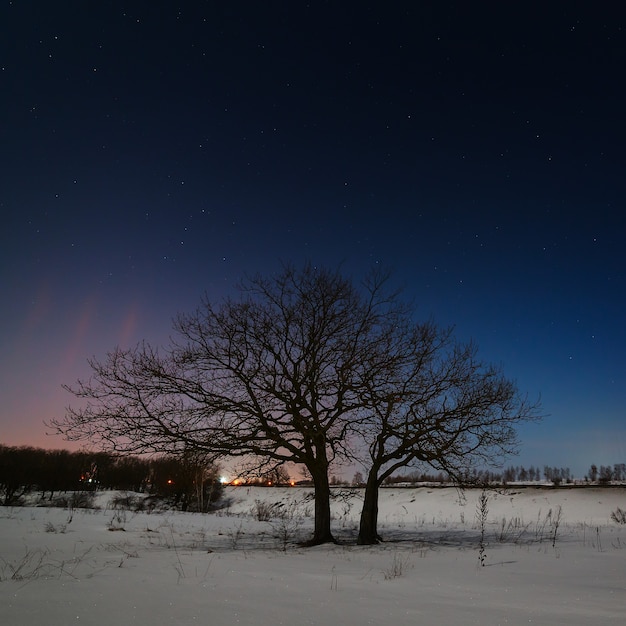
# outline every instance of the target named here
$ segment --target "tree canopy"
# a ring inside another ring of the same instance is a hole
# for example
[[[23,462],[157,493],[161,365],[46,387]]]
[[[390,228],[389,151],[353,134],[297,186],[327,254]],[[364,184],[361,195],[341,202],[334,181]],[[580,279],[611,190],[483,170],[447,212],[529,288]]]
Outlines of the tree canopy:
[[[171,452],[195,450],[218,457],[240,457],[266,471],[291,462],[305,467],[315,486],[315,527],[311,543],[331,542],[329,469],[333,463],[361,460],[367,464],[370,499],[381,483],[394,469],[418,461],[456,473],[477,460],[493,460],[493,454],[509,452],[515,445],[515,423],[535,417],[536,408],[519,398],[516,386],[496,369],[478,362],[474,346],[457,344],[450,329],[440,329],[431,321],[415,323],[412,311],[389,286],[389,275],[372,271],[360,285],[336,271],[307,265],[300,269],[286,265],[277,275],[252,277],[241,282],[238,298],[215,303],[206,297],[195,312],[180,315],[175,322],[175,338],[161,351],[144,342],[131,349],[115,349],[102,360],[90,360],[92,377],[66,388],[84,402],[52,422],[57,431],[70,439],[90,441],[107,449],[126,452]],[[369,506],[369,528],[361,528],[360,542],[376,541],[375,506]]]

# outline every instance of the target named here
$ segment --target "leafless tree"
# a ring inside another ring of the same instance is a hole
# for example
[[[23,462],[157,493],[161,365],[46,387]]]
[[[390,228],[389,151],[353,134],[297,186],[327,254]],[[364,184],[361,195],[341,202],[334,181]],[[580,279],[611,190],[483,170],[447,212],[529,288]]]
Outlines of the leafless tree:
[[[396,327],[395,339],[389,343],[389,370],[370,391],[370,419],[358,425],[368,444],[368,472],[358,540],[362,544],[377,543],[380,538],[377,532],[378,490],[383,481],[400,468],[413,464],[425,464],[460,481],[470,475],[472,467],[497,465],[505,456],[514,452],[517,444],[515,427],[522,421],[538,419],[538,403],[531,404],[519,395],[516,385],[504,377],[499,368],[481,363],[477,358],[477,349],[472,343],[463,345],[454,340],[450,329],[443,330],[430,323],[412,325],[408,321],[405,327]]]
[[[311,544],[331,541],[329,469],[333,463],[358,458],[366,450],[368,472],[359,541],[366,544],[376,541],[378,486],[398,468],[419,461],[454,475],[478,460],[492,461],[495,453],[506,453],[515,446],[515,423],[533,416],[533,407],[518,399],[516,387],[495,369],[478,363],[473,346],[456,345],[449,330],[440,330],[431,322],[415,324],[412,311],[388,287],[388,275],[374,272],[360,286],[336,272],[307,265],[299,271],[288,265],[276,276],[247,278],[240,287],[240,297],[215,304],[206,299],[194,313],[179,316],[175,323],[176,336],[167,350],[158,351],[145,342],[130,350],[115,349],[103,361],[91,360],[92,377],[68,388],[80,402],[51,423],[57,432],[73,440],[86,440],[106,449],[130,453],[153,452],[172,454],[193,451],[205,453],[211,461],[226,456],[248,460],[260,476],[287,463],[301,465],[311,477],[315,491],[315,524]]]

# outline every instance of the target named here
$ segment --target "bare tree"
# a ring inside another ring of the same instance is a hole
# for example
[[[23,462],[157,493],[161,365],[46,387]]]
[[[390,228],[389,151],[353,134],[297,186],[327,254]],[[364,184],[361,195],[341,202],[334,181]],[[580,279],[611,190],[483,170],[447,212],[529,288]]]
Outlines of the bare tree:
[[[391,369],[370,392],[370,421],[360,427],[362,433],[367,433],[369,466],[358,540],[362,544],[377,543],[380,539],[377,532],[378,490],[383,481],[400,468],[411,464],[420,463],[444,472],[459,481],[470,475],[472,467],[497,465],[504,456],[514,452],[517,442],[515,427],[520,422],[537,418],[538,404],[531,404],[519,395],[515,384],[504,377],[498,368],[484,365],[477,358],[474,344],[462,345],[453,340],[451,330],[441,330],[431,323],[400,327],[389,347]]]
[[[168,349],[160,352],[145,342],[130,350],[113,350],[104,361],[91,360],[92,377],[68,388],[82,403],[51,423],[55,430],[72,440],[87,440],[106,449],[133,453],[154,452],[173,454],[192,451],[207,453],[212,461],[224,456],[244,459],[257,474],[264,475],[287,463],[298,464],[310,475],[315,491],[315,524],[311,544],[331,541],[329,469],[332,463],[359,458],[365,453],[369,467],[359,541],[366,544],[376,541],[378,486],[397,469],[418,461],[454,475],[478,461],[493,461],[493,454],[509,452],[515,445],[514,424],[532,416],[532,407],[517,398],[515,385],[503,378],[499,371],[476,362],[474,346],[460,346],[451,340],[451,331],[438,329],[433,323],[415,324],[411,309],[387,288],[388,275],[374,272],[359,287],[336,272],[308,266],[299,271],[288,265],[276,276],[247,279],[241,286],[240,299],[213,304],[207,298],[194,313],[179,316],[175,324],[176,335]]]
[[[67,411],[65,417],[51,422],[58,432],[71,439],[85,439],[115,450],[173,452],[188,448],[256,460],[258,471],[264,472],[288,462],[304,465],[313,480],[315,492],[315,526],[311,543],[331,542],[329,468],[333,461],[348,456],[349,429],[357,433],[374,372],[378,376],[388,368],[385,335],[401,305],[385,288],[387,276],[373,273],[360,289],[337,272],[306,266],[301,272],[286,266],[280,274],[269,278],[257,276],[242,283],[240,300],[227,300],[217,306],[207,300],[192,314],[180,316],[175,323],[177,338],[164,354],[144,343],[129,351],[115,350],[102,362],[91,360],[92,378],[67,389],[87,403]]]

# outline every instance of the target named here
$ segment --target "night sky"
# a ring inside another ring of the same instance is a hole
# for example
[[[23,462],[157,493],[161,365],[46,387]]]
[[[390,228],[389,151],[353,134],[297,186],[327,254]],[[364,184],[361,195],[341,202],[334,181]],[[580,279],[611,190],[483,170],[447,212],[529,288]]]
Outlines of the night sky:
[[[87,358],[145,339],[155,345],[167,344],[175,314],[195,309],[204,293],[213,299],[236,294],[233,287],[247,273],[274,273],[284,261],[338,267],[357,280],[376,264],[389,269],[420,317],[455,326],[458,339],[475,340],[485,361],[498,363],[532,400],[541,396],[545,421],[520,429],[523,446],[513,464],[567,466],[580,478],[591,464],[626,462],[626,254],[624,243],[626,216],[626,8],[617,2],[334,2],[286,0],[282,2],[29,2],[1,0],[0,15],[0,444],[70,447],[47,433],[43,421],[61,415],[74,398],[60,387],[88,374]]]

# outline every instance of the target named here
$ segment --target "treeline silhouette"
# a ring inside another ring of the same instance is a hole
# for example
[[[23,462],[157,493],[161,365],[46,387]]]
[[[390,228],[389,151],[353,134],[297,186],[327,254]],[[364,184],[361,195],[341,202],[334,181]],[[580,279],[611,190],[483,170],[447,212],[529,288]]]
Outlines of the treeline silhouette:
[[[11,447],[0,444],[0,497],[4,505],[19,505],[25,496],[34,492],[39,492],[41,501],[53,501],[61,492],[93,491],[97,489],[141,492],[163,499],[171,506],[185,510],[206,511],[221,496],[222,488],[218,475],[218,468],[201,455],[189,453],[179,455],[144,458],[129,456],[119,456],[104,452],[50,450],[32,447]]]
[[[538,467],[531,466],[527,469],[519,466],[517,467],[510,467],[498,472],[489,470],[474,469],[468,472],[462,477],[460,482],[465,485],[498,485],[513,482],[537,482],[547,480],[561,482],[561,476],[569,480],[571,475],[569,468],[550,468],[546,466],[543,471]],[[435,474],[426,472],[415,472],[404,475],[393,475],[384,482],[389,485],[401,483],[443,483],[447,484],[454,482],[446,472],[439,472]]]
[[[555,485],[566,484],[572,484],[576,481],[569,467],[556,467],[545,465],[541,468],[530,465],[529,469],[522,466],[511,466],[499,472],[475,469],[467,473],[461,482],[467,485],[498,485],[516,482],[522,483],[529,482],[550,482]],[[617,464],[596,466],[594,463],[580,482],[591,484],[606,484],[626,481],[626,462]],[[393,475],[385,480],[385,485],[391,485],[403,483],[448,483],[452,482],[449,476],[443,472],[435,474],[424,472],[415,472],[403,475]],[[352,484],[360,484],[363,480],[362,474],[357,473]]]
[[[53,503],[60,494],[70,492],[92,492],[98,489],[129,491],[148,494],[153,500],[160,499],[168,506],[190,511],[207,511],[222,496],[223,486],[219,480],[218,468],[205,457],[189,452],[178,455],[146,458],[100,452],[53,450],[25,446],[13,447],[0,444],[0,503],[4,505],[20,505],[26,495],[39,492],[39,501]],[[550,482],[556,485],[575,482],[570,468],[546,466],[536,467],[511,466],[499,472],[474,469],[462,481],[467,485],[498,485],[516,482]],[[626,462],[612,465],[592,465],[581,482],[600,485],[626,481]],[[452,482],[449,476],[442,472],[435,474],[417,471],[412,473],[391,476],[385,480],[385,485],[432,483],[448,484]],[[246,485],[266,485],[310,484],[305,481],[293,483],[282,467],[280,472],[262,478],[245,480]],[[365,478],[357,471],[352,481],[352,486],[362,486]],[[331,485],[345,485],[349,483],[333,476]]]

